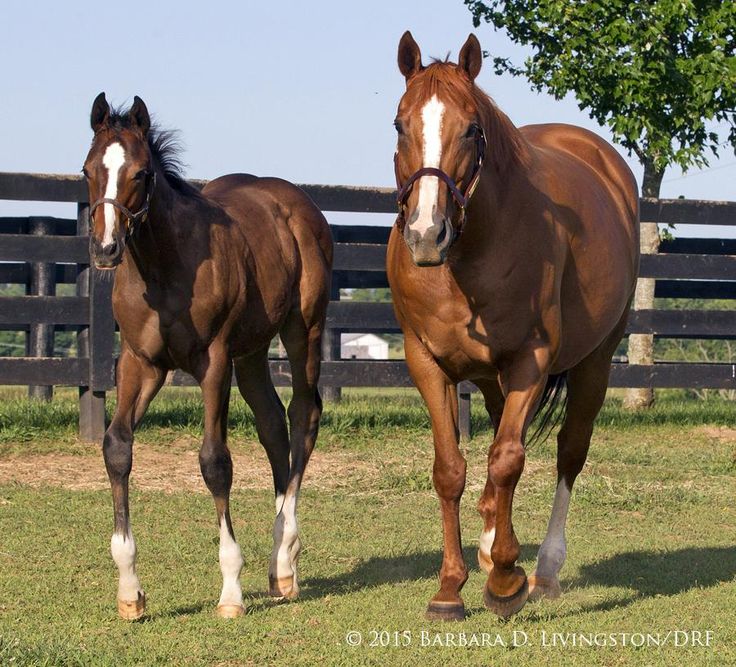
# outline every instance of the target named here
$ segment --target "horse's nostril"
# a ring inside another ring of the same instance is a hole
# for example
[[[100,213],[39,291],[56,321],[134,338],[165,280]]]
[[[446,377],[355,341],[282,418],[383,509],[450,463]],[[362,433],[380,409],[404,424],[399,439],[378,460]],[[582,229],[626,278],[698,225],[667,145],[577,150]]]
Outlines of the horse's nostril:
[[[109,244],[102,247],[103,254],[107,256],[111,256],[115,255],[117,248],[117,243],[113,241],[113,242]]]
[[[446,226],[443,225],[443,226],[437,237],[436,241],[437,245],[442,245],[444,242],[447,236],[447,230]]]

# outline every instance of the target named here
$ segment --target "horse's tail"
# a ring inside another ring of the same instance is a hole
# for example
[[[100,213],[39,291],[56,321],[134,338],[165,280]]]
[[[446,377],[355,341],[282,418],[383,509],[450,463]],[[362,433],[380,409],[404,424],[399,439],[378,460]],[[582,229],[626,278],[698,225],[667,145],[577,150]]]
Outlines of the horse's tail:
[[[532,424],[534,428],[531,435],[527,437],[525,447],[527,448],[540,442],[544,442],[552,431],[565,417],[567,406],[567,398],[566,385],[567,373],[549,376]]]

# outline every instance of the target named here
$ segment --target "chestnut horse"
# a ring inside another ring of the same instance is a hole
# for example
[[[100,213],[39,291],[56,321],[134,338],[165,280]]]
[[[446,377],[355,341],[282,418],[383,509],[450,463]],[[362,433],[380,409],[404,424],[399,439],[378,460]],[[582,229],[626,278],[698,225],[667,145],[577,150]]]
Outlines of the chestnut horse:
[[[398,133],[396,164],[400,213],[388,245],[387,268],[396,314],[404,334],[407,365],[430,413],[435,449],[433,480],[441,505],[444,545],[439,591],[430,601],[427,613],[430,618],[456,619],[465,617],[460,591],[468,577],[461,548],[459,505],[465,484],[466,463],[458,447],[457,382],[471,379],[481,390],[496,433],[489,451],[487,480],[478,507],[484,523],[478,555],[481,567],[489,573],[484,592],[485,605],[504,618],[520,610],[529,596],[560,595],[558,575],[566,554],[564,531],[572,485],[585,461],[595,418],[605,397],[612,356],[624,331],[638,271],[638,191],[633,175],[615,149],[591,132],[561,123],[517,128],[474,83],[483,59],[478,40],[471,34],[459,53],[458,63],[435,62],[424,68],[419,48],[408,31],[399,42],[398,65],[407,82],[395,122]],[[567,374],[567,411],[558,436],[558,482],[547,533],[539,551],[536,570],[530,579],[516,563],[520,550],[511,519],[514,490],[524,467],[526,431],[549,388]]]
[[[276,497],[274,544],[269,570],[270,595],[292,598],[298,594],[297,563],[300,550],[296,513],[298,495],[305,468],[315,443],[322,407],[317,387],[332,262],[332,240],[323,214],[302,190],[280,179],[233,174],[210,181],[200,193],[182,179],[171,134],[153,128],[145,104],[137,96],[127,115],[111,109],[102,92],[94,101],[90,117],[94,138],[83,169],[89,185],[91,256],[98,270],[116,270],[112,304],[121,334],[121,352],[117,367],[117,407],[103,441],[104,458],[112,489],[115,522],[110,550],[119,570],[118,609],[123,619],[138,619],[144,614],[145,600],[135,568],[136,548],[129,520],[128,481],[132,463],[133,432],[171,369],[182,369],[193,376],[201,388],[204,406],[204,436],[199,458],[202,476],[214,499],[220,536],[219,558],[223,581],[218,614],[226,618],[244,613],[239,576],[243,561],[228,512],[233,463],[225,441],[233,361],[239,390],[254,413],[258,434],[271,464]],[[288,408],[289,431],[283,406],[270,379],[267,357],[270,341],[279,333],[287,351],[293,376],[293,398]]]

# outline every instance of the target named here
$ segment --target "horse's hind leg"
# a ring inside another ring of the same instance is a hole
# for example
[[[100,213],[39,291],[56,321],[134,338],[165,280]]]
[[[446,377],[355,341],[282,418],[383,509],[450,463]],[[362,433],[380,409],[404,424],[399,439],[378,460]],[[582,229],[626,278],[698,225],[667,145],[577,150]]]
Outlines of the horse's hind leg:
[[[235,539],[229,511],[229,498],[232,482],[232,459],[226,443],[231,376],[231,366],[230,359],[224,346],[213,344],[209,349],[196,375],[202,391],[204,407],[204,436],[199,458],[201,472],[205,482],[214,499],[220,535],[219,559],[223,580],[223,585],[217,609],[218,615],[224,618],[236,617],[244,613],[241,587],[239,578],[243,563],[241,551]]]
[[[273,385],[268,366],[268,348],[260,352],[235,360],[235,371],[239,389],[244,398],[253,411],[259,439],[266,451],[272,470],[275,493],[277,523],[283,507],[289,476],[289,437],[286,424],[284,407]],[[282,593],[276,591],[273,583],[277,577],[277,547],[282,543],[283,530],[275,538],[275,546],[269,572],[270,589],[281,597]]]
[[[479,547],[477,557],[480,568],[488,574],[492,568],[491,551],[495,535],[495,525],[496,511],[495,488],[489,476],[477,506],[484,524],[479,540]],[[491,420],[495,433],[499,426],[504,406],[504,397],[497,380],[479,380],[474,381],[484,396],[485,406]]]
[[[103,439],[103,454],[112,492],[114,508],[114,531],[111,541],[111,553],[119,571],[119,581],[117,597],[118,612],[125,620],[138,620],[145,612],[145,595],[140,585],[135,566],[136,556],[136,546],[130,524],[128,497],[128,485],[132,462],[133,431],[142,418],[149,404],[160,388],[165,377],[165,372],[136,356],[124,344],[117,369],[117,408]]]
[[[274,544],[269,573],[269,591],[272,596],[292,599],[298,596],[299,590],[297,568],[301,544],[298,533],[297,510],[299,492],[305,470],[316,441],[322,409],[322,402],[318,389],[321,358],[321,337],[324,324],[321,319],[309,326],[305,322],[301,312],[296,311],[290,315],[281,332],[281,337],[286,349],[292,372],[293,396],[288,408],[291,462],[287,486],[273,529]]]
[[[536,569],[529,579],[529,599],[558,598],[561,592],[558,576],[566,557],[565,529],[572,487],[586,460],[594,425],[594,421],[605,399],[612,356],[620,339],[623,328],[621,324],[599,348],[567,373],[567,413],[558,435],[557,472],[557,485],[546,535],[539,550]],[[625,326],[625,316],[622,321]]]

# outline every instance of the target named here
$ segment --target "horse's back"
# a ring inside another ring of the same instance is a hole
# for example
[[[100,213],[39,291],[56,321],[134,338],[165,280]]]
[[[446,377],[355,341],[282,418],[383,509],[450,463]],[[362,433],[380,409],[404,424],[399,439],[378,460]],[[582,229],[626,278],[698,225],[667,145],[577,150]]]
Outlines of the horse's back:
[[[532,147],[567,156],[582,162],[599,178],[607,184],[617,202],[624,205],[628,211],[624,221],[634,229],[638,223],[638,187],[634,176],[627,164],[611,144],[593,132],[581,127],[562,123],[551,123],[525,126],[519,129]]]

